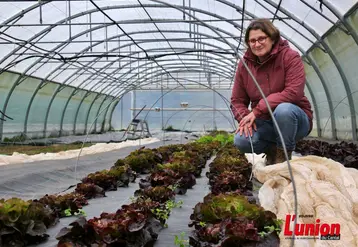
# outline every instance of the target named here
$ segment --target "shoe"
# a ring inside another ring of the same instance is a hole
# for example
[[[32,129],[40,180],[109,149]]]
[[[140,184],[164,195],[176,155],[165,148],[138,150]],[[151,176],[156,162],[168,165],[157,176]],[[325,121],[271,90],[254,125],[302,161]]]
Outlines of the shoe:
[[[266,155],[266,165],[272,165],[276,163],[277,148],[276,145],[272,145],[272,147],[271,145],[265,153]]]
[[[277,148],[276,158],[275,162],[277,163],[281,163],[286,161],[286,157],[283,149],[279,148]],[[292,158],[292,151],[287,150],[287,152],[289,160],[293,159]]]

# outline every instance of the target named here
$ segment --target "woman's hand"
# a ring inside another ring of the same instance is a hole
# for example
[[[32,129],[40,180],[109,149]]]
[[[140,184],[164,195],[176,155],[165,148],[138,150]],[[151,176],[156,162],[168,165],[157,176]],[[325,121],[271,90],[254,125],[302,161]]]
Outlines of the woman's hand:
[[[247,124],[250,126],[252,126],[256,118],[255,114],[252,112],[251,112],[240,121],[239,126],[245,126]]]
[[[257,127],[255,121],[256,117],[254,113],[252,112],[251,112],[240,121],[239,126],[235,133],[236,135],[239,131],[241,137],[242,133],[244,133],[246,138],[248,135],[253,136],[253,128],[256,132],[257,131]]]

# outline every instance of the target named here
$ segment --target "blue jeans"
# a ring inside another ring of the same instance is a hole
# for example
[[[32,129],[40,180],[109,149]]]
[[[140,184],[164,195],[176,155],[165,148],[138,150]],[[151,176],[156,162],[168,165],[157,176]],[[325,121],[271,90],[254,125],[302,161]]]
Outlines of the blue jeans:
[[[290,103],[280,103],[273,112],[273,114],[279,127],[286,146],[286,150],[294,151],[297,141],[306,137],[309,133],[310,125],[308,117],[306,113],[302,109],[295,105]],[[258,154],[263,153],[272,145],[275,145],[280,148],[282,147],[281,141],[272,120],[255,119],[255,122],[257,127],[257,131],[253,131],[253,135],[251,139],[253,145],[254,153]],[[250,143],[250,137],[245,137],[244,132],[241,137],[239,132],[237,133],[234,139],[234,144],[241,152],[248,153],[252,153],[252,149]]]

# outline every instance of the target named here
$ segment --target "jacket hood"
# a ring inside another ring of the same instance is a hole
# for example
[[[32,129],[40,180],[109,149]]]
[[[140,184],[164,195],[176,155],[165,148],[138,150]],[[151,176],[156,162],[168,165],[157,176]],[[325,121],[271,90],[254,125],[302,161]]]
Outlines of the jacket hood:
[[[286,49],[290,47],[289,44],[287,40],[284,40],[280,37],[279,41],[274,45],[270,53],[270,57],[277,54],[283,50]],[[255,62],[257,57],[253,53],[250,48],[248,48],[244,55],[244,58]]]

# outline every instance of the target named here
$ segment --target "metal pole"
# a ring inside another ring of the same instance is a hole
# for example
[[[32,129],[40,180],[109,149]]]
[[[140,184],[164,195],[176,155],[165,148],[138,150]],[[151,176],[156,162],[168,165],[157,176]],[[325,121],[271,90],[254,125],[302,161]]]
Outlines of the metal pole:
[[[131,93],[131,108],[133,109],[132,111],[132,115],[131,113],[132,117],[131,117],[133,120],[136,114],[136,109],[135,111],[136,105],[136,90],[134,89]]]
[[[213,130],[217,130],[216,119],[216,100],[215,87],[213,87],[213,92],[212,90],[213,94]],[[210,78],[209,79],[210,81]]]
[[[163,90],[163,77],[161,74],[161,114],[162,126],[162,130],[164,130],[164,110],[163,112],[164,106],[164,101],[163,97],[164,99]]]
[[[121,124],[120,127],[121,125],[120,129],[123,129],[123,99],[124,95],[121,100],[121,111],[120,109],[121,113],[121,118],[120,116],[121,120]]]

